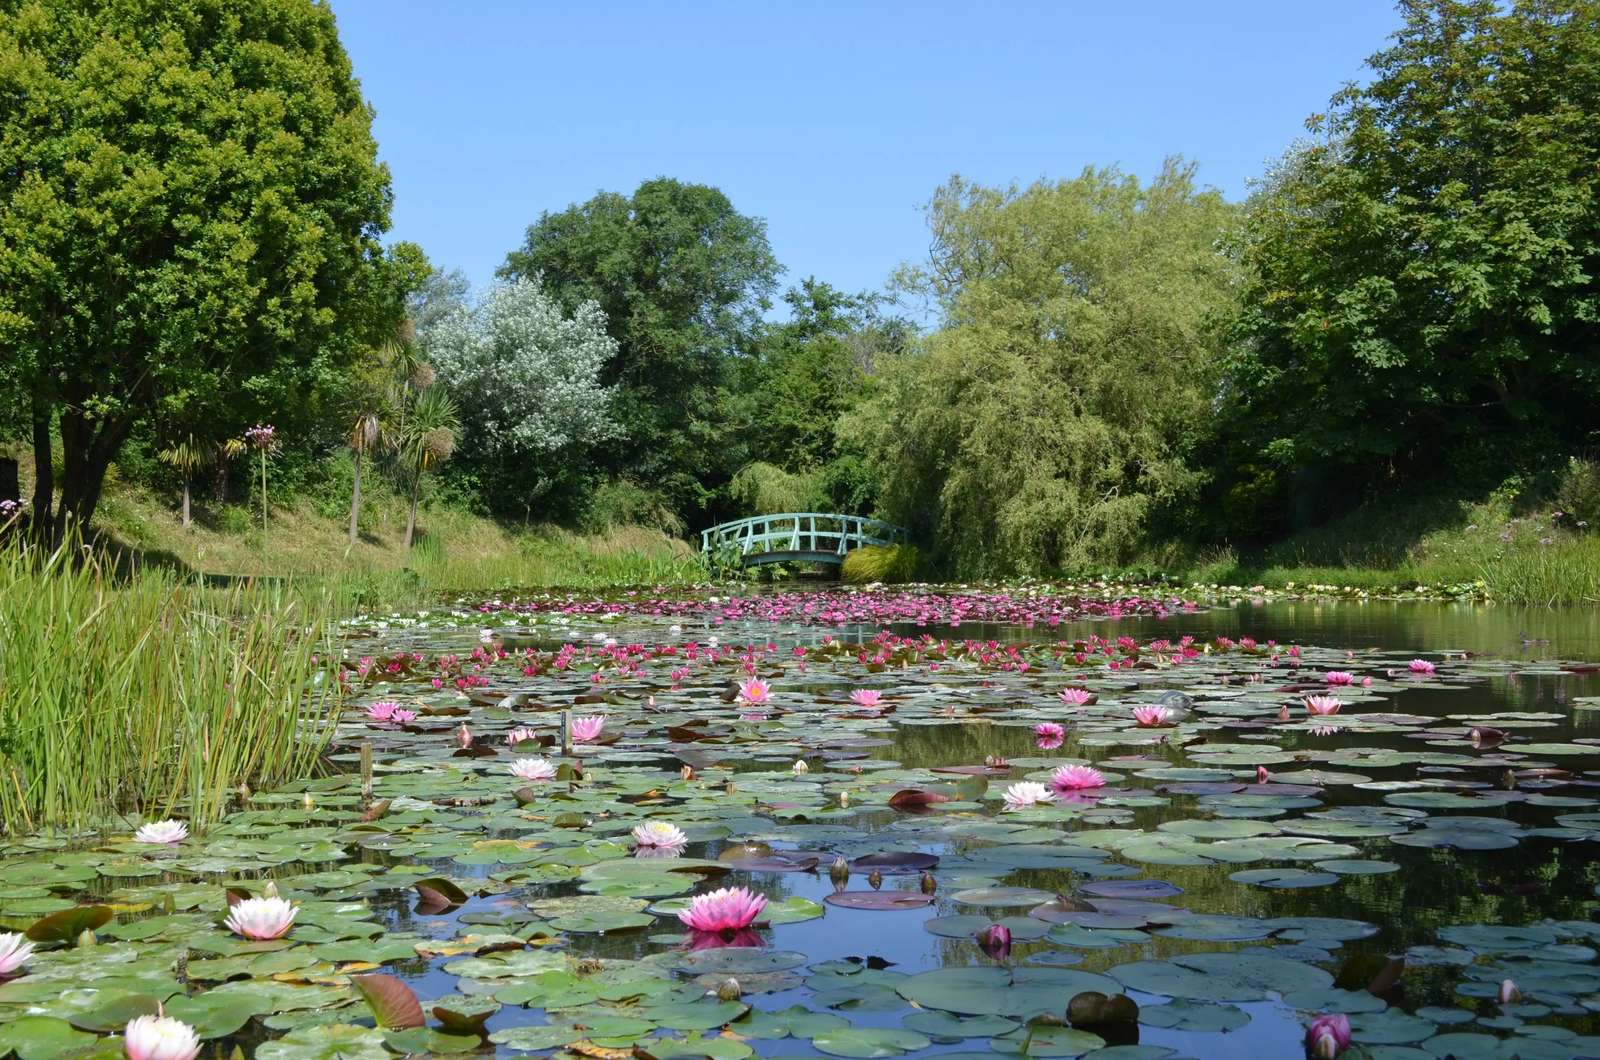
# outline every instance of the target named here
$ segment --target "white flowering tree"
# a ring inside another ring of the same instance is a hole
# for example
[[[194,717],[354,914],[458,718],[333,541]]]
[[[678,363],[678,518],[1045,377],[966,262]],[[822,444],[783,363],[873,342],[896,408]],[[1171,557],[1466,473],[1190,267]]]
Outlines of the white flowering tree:
[[[460,409],[464,455],[494,480],[493,485],[538,494],[558,471],[542,463],[569,458],[619,433],[611,412],[612,388],[600,384],[601,367],[615,354],[616,342],[607,335],[605,317],[596,302],[585,302],[568,318],[535,278],[522,278],[494,286],[475,304],[453,308],[428,324],[418,335],[425,356]]]

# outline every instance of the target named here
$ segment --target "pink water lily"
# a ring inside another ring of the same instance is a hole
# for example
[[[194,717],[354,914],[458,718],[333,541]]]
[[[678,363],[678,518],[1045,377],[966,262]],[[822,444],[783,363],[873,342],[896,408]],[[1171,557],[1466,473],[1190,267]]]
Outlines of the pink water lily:
[[[1096,698],[1096,694],[1082,688],[1070,687],[1058,692],[1058,698],[1065,704],[1069,706],[1081,706],[1089,704]]]
[[[764,895],[741,888],[723,888],[693,897],[688,907],[678,912],[680,921],[695,932],[721,933],[736,932],[751,926],[766,906],[768,900]]]
[[[1044,722],[1035,726],[1034,732],[1036,739],[1036,746],[1041,749],[1052,750],[1061,746],[1064,742],[1065,732],[1063,726],[1054,722]]]
[[[371,703],[366,710],[366,717],[370,720],[384,722],[392,720],[394,713],[401,708],[401,704],[395,701],[384,700]]]
[[[574,742],[579,743],[590,743],[598,739],[605,724],[606,718],[602,715],[574,717],[571,722],[571,735]]]
[[[1170,724],[1173,717],[1173,711],[1167,707],[1155,705],[1138,706],[1133,709],[1133,715],[1139,727],[1158,727]]]
[[[1055,799],[1054,791],[1039,782],[1023,781],[1012,785],[1005,790],[1003,797],[1007,809],[1015,810],[1035,805],[1052,803]]]
[[[415,721],[418,716],[418,712],[405,709],[395,709],[390,716],[390,720],[394,723],[404,725]]]
[[[0,933],[0,981],[16,975],[32,955],[34,947],[22,933]]]
[[[1332,1060],[1350,1046],[1352,1033],[1348,1017],[1342,1013],[1319,1015],[1309,1025],[1306,1036],[1307,1053],[1318,1060]]]
[[[535,741],[539,738],[533,729],[525,727],[518,727],[508,733],[506,739],[507,744],[513,747],[517,744],[526,741]]]
[[[753,678],[740,684],[738,694],[738,699],[742,704],[752,706],[765,705],[771,698],[771,686],[763,680]]]
[[[1096,788],[1104,786],[1106,782],[1103,773],[1087,765],[1063,765],[1052,773],[1050,785],[1057,791],[1070,791]]]
[[[464,750],[472,747],[474,740],[473,734],[466,723],[462,723],[456,733],[456,742],[459,748]]]
[[[1335,686],[1348,686],[1355,683],[1355,678],[1352,673],[1344,671],[1329,671],[1324,674],[1324,680],[1328,685]]]
[[[1256,769],[1256,784],[1265,784],[1270,782],[1270,774],[1266,767],[1258,765]]]
[[[124,1049],[128,1060],[193,1060],[199,1053],[201,1045],[196,1031],[187,1024],[174,1018],[156,1015],[144,1015],[129,1021],[124,1028]]]
[[[882,703],[882,696],[879,691],[868,689],[857,689],[851,693],[850,698],[853,703],[864,708],[878,708]]]
[[[1433,676],[1436,672],[1436,665],[1430,661],[1418,658],[1411,660],[1408,666],[1409,672],[1415,675]]]
[[[1334,696],[1313,695],[1305,698],[1305,706],[1308,713],[1315,716],[1330,716],[1339,713],[1343,702]]]
[[[225,922],[229,929],[243,937],[255,940],[267,940],[279,938],[289,931],[298,913],[298,908],[280,897],[255,897],[242,900],[233,905]]]
[[[514,760],[507,768],[515,776],[521,779],[533,781],[545,781],[554,778],[557,773],[557,767],[553,762],[541,757],[529,757]]]
[[[1003,961],[1008,959],[1011,950],[1012,934],[1006,926],[996,923],[976,932],[975,939],[985,955],[996,961]]]

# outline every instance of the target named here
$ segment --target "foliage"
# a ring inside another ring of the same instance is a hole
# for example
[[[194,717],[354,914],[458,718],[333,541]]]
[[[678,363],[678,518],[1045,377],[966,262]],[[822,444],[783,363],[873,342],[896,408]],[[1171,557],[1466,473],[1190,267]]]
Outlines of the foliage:
[[[101,562],[73,562],[80,551],[69,542],[51,556],[19,547],[0,550],[0,699],[8,704],[0,744],[0,819],[8,831],[105,822],[115,813],[162,819],[180,807],[200,827],[222,816],[242,783],[259,789],[308,775],[331,734],[339,705],[332,681],[316,661],[336,656],[328,599],[314,596],[300,602],[281,586],[248,583],[220,593],[178,576],[148,570],[120,584]]]
[[[1594,2],[1499,4],[1488,0],[1403,0],[1404,25],[1391,46],[1371,57],[1371,82],[1339,92],[1328,115],[1311,120],[1312,141],[1295,146],[1253,194],[1237,250],[1248,269],[1238,351],[1228,373],[1226,430],[1243,450],[1284,469],[1316,469],[1317,514],[1326,514],[1366,484],[1392,485],[1436,478],[1441,467],[1475,473],[1507,468],[1526,455],[1581,441],[1600,393],[1600,357],[1595,353],[1600,293],[1593,280],[1600,244],[1600,8]]]
[[[430,387],[419,394],[412,403],[402,428],[398,443],[401,458],[410,478],[410,505],[404,546],[409,549],[414,542],[417,510],[423,475],[449,460],[455,449],[460,427],[458,411],[453,399],[442,388]]]
[[[607,191],[558,213],[545,213],[528,230],[523,246],[509,254],[500,274],[506,279],[538,278],[569,314],[588,302],[597,303],[617,348],[601,375],[602,384],[618,388],[613,411],[628,443],[596,454],[602,470],[652,484],[682,518],[699,517],[713,504],[715,494],[741,463],[729,450],[725,393],[730,365],[757,329],[779,269],[768,244],[764,221],[740,214],[717,188],[661,178],[643,182],[631,197]]]
[[[1202,475],[1187,459],[1205,424],[1222,345],[1219,322],[1233,308],[1234,272],[1217,248],[1234,215],[1216,192],[1196,189],[1191,167],[1171,160],[1148,186],[1113,170],[1089,170],[1075,180],[1000,190],[953,180],[938,191],[928,210],[934,241],[932,263],[905,275],[904,283],[931,296],[944,311],[944,326],[914,352],[885,360],[880,390],[846,417],[841,430],[866,452],[883,490],[882,513],[937,549],[933,556],[964,576],[1030,573],[1117,560],[1137,544],[1155,507],[1190,496]]]
[[[745,466],[734,476],[729,485],[729,495],[743,515],[757,515],[820,510],[818,473],[793,473],[765,462],[756,462]]]
[[[1565,522],[1581,530],[1600,530],[1600,460],[1571,457],[1562,473],[1555,494],[1555,505],[1564,515]]]
[[[464,461],[474,467],[490,486],[492,508],[522,512],[525,497],[535,498],[548,490],[550,482],[568,476],[570,466],[584,464],[593,448],[617,433],[609,412],[614,389],[599,385],[601,368],[616,355],[617,343],[606,334],[604,319],[596,302],[582,303],[569,317],[536,279],[519,279],[496,285],[478,305],[445,311],[418,334],[421,348],[461,410]]]
[[[41,474],[34,493],[40,522],[59,532],[69,519],[86,522],[95,510],[107,468],[141,417],[192,423],[197,413],[227,407],[245,414],[307,407],[377,325],[400,309],[392,271],[376,240],[388,221],[391,187],[370,132],[371,115],[337,38],[332,11],[313,0],[242,0],[221,11],[213,0],[84,5],[73,0],[6,0],[0,9],[0,216],[0,339],[10,399],[28,405],[38,468],[51,468],[52,424],[58,421],[64,463],[59,504],[52,505],[52,476]]]
[[[906,544],[867,545],[852,550],[846,554],[841,570],[841,580],[849,584],[896,583],[910,582],[916,579],[919,562],[919,551],[915,546]]]

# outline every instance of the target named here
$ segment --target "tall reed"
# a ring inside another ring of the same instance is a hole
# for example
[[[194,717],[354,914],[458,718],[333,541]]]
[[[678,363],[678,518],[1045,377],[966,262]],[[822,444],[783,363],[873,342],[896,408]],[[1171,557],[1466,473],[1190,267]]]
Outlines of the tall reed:
[[[0,822],[10,832],[56,827],[123,827],[128,821],[182,815],[198,830],[223,815],[239,787],[266,788],[310,773],[332,733],[340,700],[336,683],[323,669],[335,650],[331,593],[312,596],[286,586],[249,583],[221,591],[168,572],[145,570],[120,578],[80,550],[63,549],[49,556],[16,545],[0,550]]]

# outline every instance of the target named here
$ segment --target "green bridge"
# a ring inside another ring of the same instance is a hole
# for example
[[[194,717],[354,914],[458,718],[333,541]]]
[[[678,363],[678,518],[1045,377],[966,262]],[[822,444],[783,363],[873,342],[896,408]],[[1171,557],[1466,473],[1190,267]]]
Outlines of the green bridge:
[[[829,513],[781,513],[752,517],[725,523],[702,531],[702,552],[709,556],[736,549],[741,566],[802,562],[840,565],[848,551],[867,545],[884,545],[904,541],[908,534],[902,527],[869,517]]]

